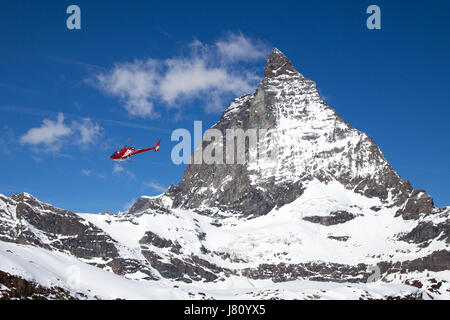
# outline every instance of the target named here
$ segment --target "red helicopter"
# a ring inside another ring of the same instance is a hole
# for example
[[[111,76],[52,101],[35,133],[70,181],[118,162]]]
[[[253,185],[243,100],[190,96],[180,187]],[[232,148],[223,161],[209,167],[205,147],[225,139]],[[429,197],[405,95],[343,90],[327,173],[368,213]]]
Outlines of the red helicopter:
[[[110,156],[110,159],[116,161],[123,161],[128,159],[132,156],[141,153],[152,150],[159,151],[160,139],[154,147],[147,148],[141,149],[137,149],[134,147],[129,147],[128,144],[130,140],[129,138],[126,143],[122,148],[122,149],[115,152]]]

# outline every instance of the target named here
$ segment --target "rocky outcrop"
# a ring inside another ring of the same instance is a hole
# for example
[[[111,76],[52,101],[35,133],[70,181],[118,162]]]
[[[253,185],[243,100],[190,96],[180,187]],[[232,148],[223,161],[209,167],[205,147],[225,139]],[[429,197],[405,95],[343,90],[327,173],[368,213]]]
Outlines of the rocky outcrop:
[[[418,219],[421,215],[426,215],[431,213],[434,207],[434,203],[433,198],[426,193],[425,190],[414,190],[406,201],[402,209],[397,212],[402,215],[404,219]]]
[[[109,262],[105,265],[97,265],[101,268],[109,267],[116,274],[124,276],[132,275],[140,272],[145,274],[146,276],[141,279],[148,280],[158,280],[159,278],[155,276],[150,266],[148,266],[140,260],[120,258],[115,258]]]
[[[357,216],[353,214],[345,211],[333,211],[335,212],[331,212],[329,216],[313,216],[305,217],[302,219],[313,223],[318,223],[327,226],[344,223],[353,219]]]
[[[21,194],[14,194],[10,198],[0,199],[4,204],[0,209],[0,217],[3,217],[0,239],[4,241],[13,242],[21,244],[28,244],[37,245],[47,249],[66,251],[80,258],[88,259],[97,258],[109,259],[118,257],[118,252],[114,244],[116,242],[102,230],[84,220],[77,215],[69,211],[56,208],[40,201],[28,194],[23,193]]]
[[[347,236],[328,236],[327,238],[338,241],[342,241],[344,242],[346,241],[351,237]]]
[[[33,281],[29,281],[21,277],[12,275],[6,272],[0,271],[0,285],[4,285],[4,289],[0,287],[0,300],[10,300],[14,299],[31,300],[75,300],[76,298],[71,295],[68,291],[56,286],[48,288],[42,286]]]
[[[430,242],[435,239],[440,240],[444,240],[448,243],[450,243],[450,220],[445,221],[436,225],[431,222],[421,222],[410,232],[400,237],[400,240],[416,243],[424,247],[428,246]]]
[[[172,256],[168,261],[157,254],[150,250],[142,250],[142,253],[151,265],[152,267],[156,269],[163,278],[173,279],[189,283],[193,281],[205,281],[209,282],[218,279],[218,273],[224,270],[198,257],[193,256],[186,259],[182,259]]]
[[[181,245],[177,242],[175,242],[175,243],[170,240],[165,239],[160,237],[154,233],[150,231],[147,231],[144,236],[139,242],[141,244],[141,248],[145,250],[150,245],[154,246],[158,248],[166,248],[170,249],[170,251],[174,253],[179,254],[181,250]]]
[[[450,250],[438,250],[424,257],[419,258],[411,260],[395,262],[390,262],[384,261],[377,264],[380,268],[382,274],[390,274],[397,273],[406,274],[410,272],[419,271],[417,272],[430,271],[438,272],[441,271],[450,270]]]
[[[441,271],[450,270],[450,251],[446,250],[440,250],[435,252],[425,257],[403,262],[401,264],[402,269],[408,272],[413,271],[423,271],[427,270],[436,272]]]
[[[128,213],[134,215],[149,209],[152,210],[157,213],[166,214],[170,214],[170,210],[157,199],[158,198],[152,197],[140,197],[132,206],[128,211]]]
[[[283,263],[275,265],[271,264],[263,264],[255,268],[245,268],[241,273],[247,277],[254,279],[271,279],[276,282],[281,282],[299,279],[306,279],[314,281],[352,282],[365,282],[370,275],[368,270],[368,266],[364,264],[360,264],[356,266],[351,266],[343,264],[319,262],[310,262],[312,263],[292,264]]]

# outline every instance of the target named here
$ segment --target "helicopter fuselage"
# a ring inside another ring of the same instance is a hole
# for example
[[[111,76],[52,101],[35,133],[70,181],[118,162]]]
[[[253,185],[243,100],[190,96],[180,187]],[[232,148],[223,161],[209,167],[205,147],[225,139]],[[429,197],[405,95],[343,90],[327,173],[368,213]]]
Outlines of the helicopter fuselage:
[[[144,152],[152,150],[159,151],[159,147],[160,141],[158,141],[158,142],[154,147],[141,149],[137,149],[133,147],[126,147],[119,150],[113,153],[110,157],[111,160],[117,161],[121,161],[129,159],[131,156]]]

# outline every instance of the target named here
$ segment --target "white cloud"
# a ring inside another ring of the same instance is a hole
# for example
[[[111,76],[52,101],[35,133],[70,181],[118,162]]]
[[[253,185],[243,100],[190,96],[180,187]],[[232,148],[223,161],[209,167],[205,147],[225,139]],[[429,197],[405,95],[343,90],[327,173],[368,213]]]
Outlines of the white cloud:
[[[126,169],[120,165],[116,163],[115,163],[113,168],[113,172],[111,172],[115,175],[119,175],[123,174],[129,178],[129,179],[134,180],[136,179],[136,176],[130,171]]]
[[[164,192],[168,189],[154,182],[150,181],[151,182],[144,182],[144,185],[149,188],[151,188],[156,191],[160,192]]]
[[[80,123],[74,123],[74,127],[78,130],[80,135],[79,144],[85,145],[88,144],[95,142],[96,138],[100,136],[102,131],[102,129],[98,124],[93,122],[90,118],[86,118]]]
[[[236,69],[236,63],[243,62],[253,62],[268,56],[269,49],[261,41],[253,40],[241,34],[229,34],[228,36],[212,45],[204,44],[198,40],[194,40],[190,45],[190,53],[185,56],[161,60],[151,59],[115,64],[111,70],[98,74],[93,80],[93,84],[107,94],[119,97],[124,107],[131,116],[155,118],[159,115],[154,106],[162,102],[165,106],[171,108],[187,100],[198,99],[204,103],[206,111],[217,111],[225,108],[226,100],[241,94],[250,92],[256,85],[259,77],[245,66],[240,65]]]
[[[241,33],[239,34],[230,34],[225,38],[217,42],[216,43],[220,56],[225,60],[234,62],[241,61],[248,61],[255,60],[267,57],[269,53],[269,48],[266,44],[259,40],[255,40],[245,36]]]
[[[101,134],[103,129],[99,125],[88,118],[83,119],[81,122],[74,121],[70,124],[65,123],[64,113],[58,113],[56,121],[48,119],[44,119],[40,127],[32,128],[28,130],[26,134],[22,135],[19,139],[20,144],[26,144],[35,146],[40,145],[45,145],[46,147],[45,151],[50,152],[58,152],[64,144],[76,144],[83,147],[88,145],[94,143]]]
[[[159,86],[162,100],[172,105],[178,98],[193,98],[203,94],[221,95],[226,93],[239,94],[246,92],[252,89],[251,78],[249,77],[234,74],[222,67],[218,67],[208,66],[206,59],[199,58],[192,60],[171,60],[167,61],[168,69],[161,81]]]
[[[86,169],[82,169],[82,174],[88,177],[96,177],[102,179],[107,179],[107,176],[106,176],[102,174],[93,173],[91,170]]]
[[[23,144],[29,144],[33,145],[44,144],[48,145],[58,143],[60,138],[68,136],[73,133],[72,129],[64,123],[64,117],[63,113],[58,113],[57,117],[57,121],[53,121],[48,119],[44,119],[41,126],[37,128],[33,128],[29,130],[26,134],[20,137],[19,141]]]
[[[114,174],[118,174],[124,171],[124,168],[118,164],[114,164],[113,173]]]
[[[121,98],[124,103],[125,108],[130,115],[143,117],[152,116],[157,116],[153,109],[153,95],[158,91],[157,80],[159,76],[157,69],[157,62],[151,58],[146,61],[135,60],[131,63],[116,64],[109,72],[99,74],[97,78],[99,86],[107,93]]]

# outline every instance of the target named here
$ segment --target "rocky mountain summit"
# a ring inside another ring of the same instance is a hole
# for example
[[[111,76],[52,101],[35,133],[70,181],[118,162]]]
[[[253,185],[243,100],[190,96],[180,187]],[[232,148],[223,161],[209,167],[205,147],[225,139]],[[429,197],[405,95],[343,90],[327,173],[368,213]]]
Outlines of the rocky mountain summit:
[[[113,299],[118,298],[166,298],[205,299],[209,298],[282,299],[350,298],[357,299],[450,299],[449,207],[435,208],[431,197],[423,190],[415,190],[408,181],[401,178],[387,161],[373,139],[345,122],[320,96],[314,82],[301,75],[282,52],[275,49],[268,59],[263,79],[255,91],[234,100],[212,128],[224,133],[228,130],[258,130],[256,144],[245,143],[243,163],[194,163],[188,165],[179,184],[171,186],[167,192],[157,197],[142,196],[126,213],[79,214],[53,207],[26,193],[0,197],[0,297],[9,298]],[[237,156],[233,143],[224,135],[222,139],[204,139],[195,153],[222,148],[225,162],[228,147]]]

